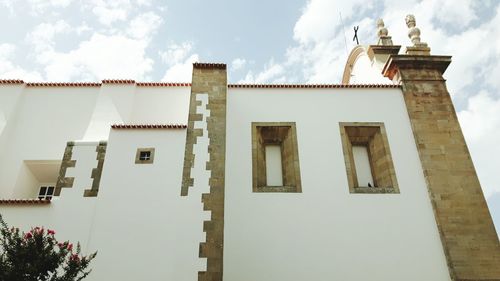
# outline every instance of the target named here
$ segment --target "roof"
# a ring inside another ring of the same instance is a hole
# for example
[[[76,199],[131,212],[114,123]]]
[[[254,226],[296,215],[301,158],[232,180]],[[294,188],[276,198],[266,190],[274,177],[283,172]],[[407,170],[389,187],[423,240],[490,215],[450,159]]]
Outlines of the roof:
[[[103,80],[100,82],[26,82],[22,80],[16,79],[0,79],[0,84],[7,84],[18,85],[22,84],[28,87],[100,87],[103,85],[111,85],[115,84],[126,85],[134,85],[140,87],[190,87],[192,83],[180,82],[137,82],[134,80],[129,80],[115,79]]]
[[[0,205],[11,204],[22,204],[27,205],[25,204],[33,205],[37,205],[50,204],[52,200],[48,199],[0,199]]]
[[[113,129],[186,129],[188,125],[182,124],[114,124],[110,126]]]
[[[394,84],[228,84],[228,88],[308,88],[306,89],[313,88],[398,88],[401,86]]]
[[[137,82],[134,80],[122,80],[118,79],[110,80],[102,80],[102,82],[24,82],[23,80],[11,79],[0,79],[0,84],[12,84],[16,85],[23,84],[29,87],[99,87],[104,84],[109,85],[134,85],[140,87],[189,87],[193,84],[186,82]],[[228,88],[259,88],[274,89],[278,88],[289,89],[341,89],[345,88],[349,89],[354,88],[399,88],[401,85],[391,84],[228,84]]]

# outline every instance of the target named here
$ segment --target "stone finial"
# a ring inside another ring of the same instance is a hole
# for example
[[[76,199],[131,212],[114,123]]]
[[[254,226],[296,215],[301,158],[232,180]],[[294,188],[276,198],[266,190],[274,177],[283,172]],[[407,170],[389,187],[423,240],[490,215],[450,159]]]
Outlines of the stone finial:
[[[378,37],[385,36],[389,35],[388,34],[388,31],[386,27],[385,26],[383,19],[382,20],[381,18],[377,20],[377,25],[378,31],[377,33]]]
[[[425,46],[428,44],[421,42],[420,33],[421,35],[420,29],[416,27],[416,23],[415,16],[410,14],[406,16],[405,20],[408,27],[409,28],[408,35],[415,47],[416,46]]]
[[[421,41],[420,34],[421,34],[420,30],[416,25],[416,20],[414,15],[408,14],[405,19],[406,23],[409,29],[408,32],[408,36],[413,44],[413,46],[409,47],[407,47],[406,52],[407,54],[422,55],[430,55],[430,49],[427,44],[428,43],[422,42]]]
[[[392,36],[388,36],[388,30],[385,26],[384,22],[382,19],[378,19],[377,22],[377,27],[378,45],[393,45],[393,43],[391,37]]]

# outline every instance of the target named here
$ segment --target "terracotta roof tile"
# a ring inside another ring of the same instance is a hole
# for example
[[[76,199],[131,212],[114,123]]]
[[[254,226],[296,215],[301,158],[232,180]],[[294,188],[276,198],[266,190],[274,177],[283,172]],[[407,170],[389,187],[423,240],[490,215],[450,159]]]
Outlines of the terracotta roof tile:
[[[23,84],[24,82],[23,80],[13,79],[0,79],[0,84]]]
[[[135,84],[135,80],[131,80],[117,79],[109,79],[107,80],[102,80],[102,84]]]
[[[228,88],[288,88],[309,88],[307,89],[314,88],[399,88],[399,85],[391,84],[228,84]]]
[[[226,69],[226,64],[222,63],[204,63],[196,62],[198,63],[193,63],[193,67],[196,68],[209,68],[222,69]]]
[[[165,82],[137,82],[136,85],[139,86],[158,87],[190,87],[191,85],[191,83],[183,83]]]
[[[35,205],[46,204],[50,204],[52,200],[48,199],[0,199],[0,205],[4,204],[28,204]]]
[[[25,84],[28,87],[100,87],[102,83],[90,82],[29,82]]]
[[[110,126],[113,129],[186,129],[188,125],[182,124],[114,124]]]

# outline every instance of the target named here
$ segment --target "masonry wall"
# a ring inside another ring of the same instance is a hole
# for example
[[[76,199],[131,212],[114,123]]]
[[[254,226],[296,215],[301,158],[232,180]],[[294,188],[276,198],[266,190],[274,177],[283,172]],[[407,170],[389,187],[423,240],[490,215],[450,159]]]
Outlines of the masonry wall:
[[[225,222],[224,280],[396,280],[450,280],[443,250],[434,218],[403,98],[400,89],[233,89],[228,90]],[[350,194],[348,185],[338,122],[384,122],[400,190],[400,194]],[[302,186],[302,193],[252,193],[252,167],[251,122],[296,122],[298,149]]]

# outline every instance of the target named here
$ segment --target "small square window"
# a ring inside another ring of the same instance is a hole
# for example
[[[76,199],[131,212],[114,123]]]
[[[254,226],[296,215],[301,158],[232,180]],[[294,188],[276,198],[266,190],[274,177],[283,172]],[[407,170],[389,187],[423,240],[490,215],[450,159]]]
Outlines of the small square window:
[[[154,153],[155,149],[153,148],[138,148],[136,154],[135,164],[152,164],[154,159]]]
[[[141,151],[139,156],[139,160],[144,161],[150,160],[151,156],[151,151]]]
[[[39,190],[38,199],[51,199],[54,193],[54,186],[41,186]]]

